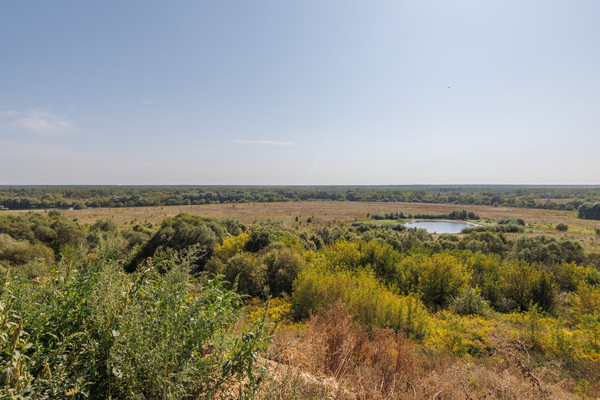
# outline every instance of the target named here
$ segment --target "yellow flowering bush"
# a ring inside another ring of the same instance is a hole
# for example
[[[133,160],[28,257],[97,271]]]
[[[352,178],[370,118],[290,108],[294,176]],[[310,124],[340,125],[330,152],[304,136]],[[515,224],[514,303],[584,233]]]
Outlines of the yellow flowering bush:
[[[498,327],[498,321],[474,315],[467,316],[463,316],[447,311],[441,311],[435,315],[431,322],[426,338],[423,343],[425,347],[431,350],[447,353],[459,356],[471,355],[472,356],[478,356],[483,352],[488,352],[492,350],[488,337],[492,331]]]
[[[250,236],[251,232],[248,231],[237,236],[229,236],[223,239],[223,243],[215,247],[214,254],[223,260],[227,260],[237,254],[240,254],[243,250],[244,246],[246,242]]]

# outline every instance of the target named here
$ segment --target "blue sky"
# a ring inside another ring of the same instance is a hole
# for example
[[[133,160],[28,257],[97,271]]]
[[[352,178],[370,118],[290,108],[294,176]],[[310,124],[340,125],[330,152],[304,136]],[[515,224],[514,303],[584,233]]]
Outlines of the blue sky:
[[[600,184],[600,2],[594,1],[339,1],[88,1],[2,1],[0,16],[0,184],[502,184]]]

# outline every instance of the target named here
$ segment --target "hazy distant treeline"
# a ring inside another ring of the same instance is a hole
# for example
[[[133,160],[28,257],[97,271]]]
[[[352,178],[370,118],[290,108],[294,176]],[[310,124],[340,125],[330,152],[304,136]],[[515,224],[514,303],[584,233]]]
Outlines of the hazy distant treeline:
[[[576,210],[584,203],[592,203],[600,201],[600,187],[537,187],[515,186],[465,186],[461,187],[423,186],[392,186],[370,187],[328,186],[304,187],[243,187],[231,186],[209,187],[177,186],[138,186],[124,187],[101,186],[95,187],[88,186],[50,187],[34,186],[10,187],[0,187],[0,209],[55,209],[98,207],[126,207],[211,204],[227,203],[319,200],[435,203],[444,203],[462,205],[484,205],[569,210]]]

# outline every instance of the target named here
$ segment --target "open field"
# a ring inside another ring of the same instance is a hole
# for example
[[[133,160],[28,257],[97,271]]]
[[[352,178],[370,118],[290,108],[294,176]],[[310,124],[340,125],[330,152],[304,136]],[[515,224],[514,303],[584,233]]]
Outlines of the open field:
[[[572,231],[584,233],[591,233],[600,226],[600,221],[578,219],[576,211],[570,211],[467,205],[419,203],[307,201],[299,202],[247,203],[203,205],[191,205],[147,207],[99,208],[79,210],[60,210],[64,215],[87,223],[106,218],[111,219],[120,226],[134,222],[160,223],[164,218],[177,215],[182,212],[197,215],[219,218],[234,217],[245,223],[265,221],[269,219],[278,219],[290,224],[294,223],[297,215],[302,222],[311,216],[314,224],[325,224],[329,222],[344,223],[368,219],[367,215],[395,212],[435,214],[449,213],[454,210],[463,209],[474,212],[484,219],[489,218],[495,220],[504,216],[515,218],[522,218],[526,222],[542,228],[562,222],[567,223]],[[2,214],[22,213],[27,211],[6,211]]]
[[[559,223],[566,223],[569,227],[569,235],[582,238],[586,237],[592,239],[595,235],[595,230],[600,227],[600,221],[578,219],[576,211],[568,211],[469,205],[414,203],[308,201],[299,202],[250,203],[148,207],[106,208],[61,211],[65,216],[87,223],[92,223],[99,219],[111,219],[119,225],[144,222],[159,224],[164,218],[174,216],[181,212],[217,218],[236,218],[245,223],[261,222],[268,220],[282,220],[289,226],[307,226],[307,219],[311,218],[310,227],[322,225],[346,223],[368,219],[367,215],[395,212],[435,214],[448,213],[457,209],[464,209],[475,212],[482,218],[496,220],[504,216],[523,219],[533,231],[561,233],[555,231],[554,227]],[[2,214],[25,212],[23,211],[11,211]]]

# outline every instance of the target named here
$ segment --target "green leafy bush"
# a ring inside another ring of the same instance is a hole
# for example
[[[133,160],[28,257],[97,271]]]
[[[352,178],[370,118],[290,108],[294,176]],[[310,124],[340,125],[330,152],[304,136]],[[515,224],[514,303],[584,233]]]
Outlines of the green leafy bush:
[[[170,254],[187,249],[191,246],[195,246],[202,257],[197,257],[196,262],[195,269],[202,269],[212,254],[213,249],[218,245],[222,243],[222,239],[228,234],[226,229],[218,220],[181,213],[176,216],[163,220],[160,228],[142,248],[138,255],[133,259],[127,267],[128,271],[133,271],[145,260],[149,257],[153,257],[157,253],[161,253]]]
[[[231,283],[235,283],[234,288],[241,294],[253,296],[259,296],[264,294],[264,289],[267,282],[267,267],[260,258],[251,253],[242,253],[234,256],[225,263],[223,270],[224,277]]]
[[[454,312],[461,315],[486,315],[489,310],[489,306],[478,290],[470,287],[467,287],[460,296],[453,298],[450,304],[450,309]]]
[[[148,398],[179,399],[188,397],[212,399],[238,387],[241,398],[250,397],[260,382],[260,370],[256,363],[256,354],[265,342],[265,319],[261,319],[243,331],[241,340],[235,340],[230,328],[240,315],[242,302],[237,294],[225,288],[219,279],[192,278],[189,272],[194,262],[194,253],[167,259],[161,269],[147,266],[132,275],[126,274],[119,263],[108,259],[93,261],[76,251],[64,249],[61,265],[55,273],[39,284],[17,279],[8,281],[9,286],[0,293],[0,318],[4,322],[0,329],[0,363],[4,373],[0,379],[0,396],[46,399],[144,399]],[[235,368],[225,367],[234,363]]]
[[[267,267],[267,281],[272,295],[279,296],[284,293],[291,294],[293,287],[293,283],[301,269],[305,266],[305,262],[303,258],[296,249],[289,248],[283,249],[275,249],[269,252],[264,258],[264,262]]]
[[[556,225],[556,230],[559,231],[564,232],[568,230],[568,225],[567,225],[563,223],[560,223]]]
[[[546,271],[536,268],[536,266],[522,261],[518,262],[512,262],[502,264],[499,273],[499,282],[502,295],[504,299],[504,303],[501,307],[503,311],[510,311],[514,309],[523,310],[528,310],[533,303],[546,311],[550,311],[554,306],[556,299],[556,294],[552,275]]]
[[[522,259],[530,263],[536,262],[541,263],[547,263],[574,262],[581,263],[584,258],[584,251],[582,246],[579,242],[564,236],[558,240],[553,237],[542,235],[536,236],[521,236],[516,241],[513,250],[513,256],[518,259]]]
[[[445,306],[454,297],[458,296],[465,288],[469,282],[470,278],[470,274],[464,265],[454,257],[447,254],[435,254],[424,261],[421,267],[422,271],[419,280],[419,290],[422,295],[423,300],[427,305],[435,308]]]

